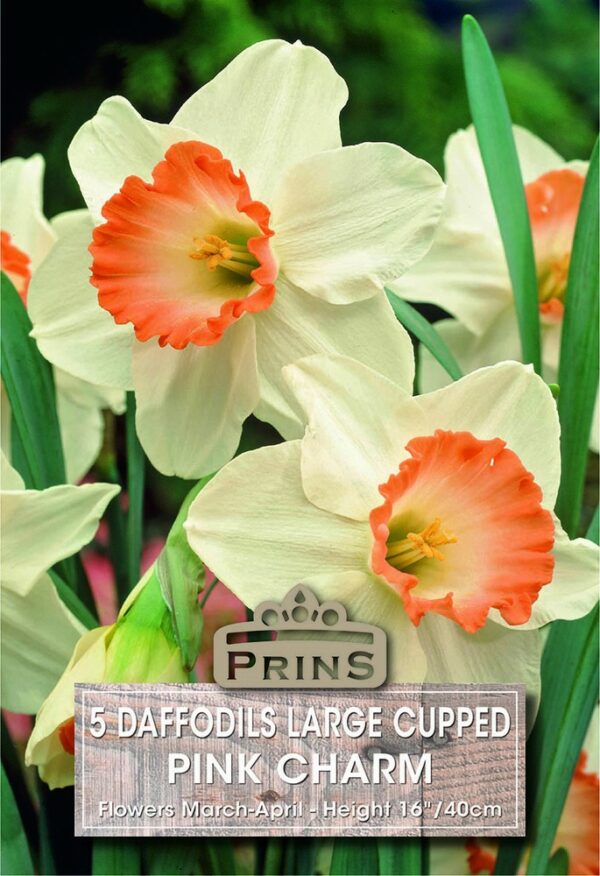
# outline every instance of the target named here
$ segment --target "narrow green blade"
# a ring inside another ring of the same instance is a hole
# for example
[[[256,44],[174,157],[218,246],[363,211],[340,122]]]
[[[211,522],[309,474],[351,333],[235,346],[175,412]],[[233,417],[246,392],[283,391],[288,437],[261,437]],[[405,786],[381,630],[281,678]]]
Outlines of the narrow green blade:
[[[29,337],[32,325],[26,310],[15,288],[6,275],[2,273],[1,282],[2,313],[1,374],[11,408],[15,449],[14,459],[28,489],[41,489],[66,482],[62,443],[56,409],[53,373],[50,364],[41,356],[33,339]]]
[[[331,863],[330,876],[344,876],[344,874],[369,874],[375,876],[379,875],[378,845],[376,839],[340,838],[335,841]]]
[[[138,876],[142,871],[141,867],[142,845],[138,839],[118,838],[94,839],[92,857],[92,876]]]
[[[569,272],[560,354],[558,408],[561,425],[562,476],[556,511],[564,527],[571,536],[577,534],[585,478],[589,440],[598,385],[599,357],[599,223],[598,190],[599,185],[598,142],[596,142],[591,158],[576,226]]]
[[[14,876],[23,876],[35,873],[26,837],[14,796],[3,766],[2,765],[1,788],[1,827],[0,858],[1,872],[7,874],[14,874]]]
[[[454,381],[464,376],[457,362],[445,343],[432,325],[411,305],[386,288],[385,292],[398,321],[425,346]]]
[[[143,534],[143,511],[145,468],[145,456],[137,436],[135,422],[136,409],[135,396],[133,392],[127,392],[126,426],[127,472],[128,507],[127,520],[127,536],[128,580],[129,590],[133,589],[139,580]]]
[[[527,746],[528,776],[536,776],[536,786],[529,789],[528,841],[531,845],[527,874],[549,873],[549,861],[556,832],[577,761],[597,698],[598,686],[598,606],[589,615],[576,621],[556,621],[552,624],[543,655],[541,668],[542,682],[540,707],[534,728]],[[516,873],[526,840],[509,839],[502,842],[495,870],[497,876]],[[597,516],[589,527],[588,536],[597,543]]]
[[[541,373],[541,363],[537,281],[531,231],[521,172],[512,130],[512,124],[501,81],[492,53],[483,32],[474,18],[468,15],[463,18],[462,38],[463,60],[469,104],[500,232],[513,289],[521,340],[523,361],[533,365],[537,373]]]
[[[418,837],[409,837],[405,838],[387,838],[378,841],[379,873],[383,876],[421,876],[425,872],[422,851],[422,840]]]

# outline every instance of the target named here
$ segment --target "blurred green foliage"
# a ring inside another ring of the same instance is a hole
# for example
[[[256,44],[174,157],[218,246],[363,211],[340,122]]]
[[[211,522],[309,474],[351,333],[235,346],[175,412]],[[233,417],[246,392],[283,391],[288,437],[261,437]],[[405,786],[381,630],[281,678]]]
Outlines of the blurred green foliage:
[[[100,101],[111,93],[122,92],[148,118],[167,121],[184,99],[222,68],[236,53],[258,40],[276,36],[315,45],[326,53],[350,86],[350,101],[341,119],[345,144],[369,140],[386,140],[398,143],[441,169],[444,144],[450,133],[469,123],[458,36],[461,15],[468,11],[479,18],[496,52],[514,120],[539,134],[567,158],[587,157],[592,148],[596,124],[597,82],[596,10],[588,0],[513,0],[509,2],[442,0],[426,3],[411,0],[166,0],[140,0],[135,42],[101,42],[87,61],[79,79],[66,87],[42,88],[31,103],[28,116],[8,137],[11,153],[24,155],[40,150],[47,157],[46,204],[49,215],[81,204],[79,193],[67,167],[66,148],[77,128],[94,113]],[[145,32],[145,15],[153,16],[152,27]],[[161,19],[156,37],[156,16]]]

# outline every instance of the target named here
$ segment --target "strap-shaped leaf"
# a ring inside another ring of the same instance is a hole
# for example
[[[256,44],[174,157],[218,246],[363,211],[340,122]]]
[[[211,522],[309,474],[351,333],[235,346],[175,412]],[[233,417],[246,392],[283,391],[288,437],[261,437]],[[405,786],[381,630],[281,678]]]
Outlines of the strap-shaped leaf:
[[[137,435],[135,422],[136,410],[135,395],[130,391],[127,395],[126,424],[127,475],[128,502],[127,523],[127,553],[128,581],[130,591],[139,581],[143,534],[143,512],[145,469],[145,456]]]
[[[423,859],[423,852],[427,841],[417,837],[394,838],[390,837],[378,841],[379,870],[380,876],[416,876],[427,872]]]
[[[494,873],[498,876],[517,873],[525,842],[532,843],[527,870],[528,874],[549,873],[548,865],[556,832],[577,761],[597,698],[598,684],[598,607],[578,621],[556,621],[552,624],[543,655],[541,670],[542,682],[540,707],[534,728],[527,745],[528,776],[536,776],[536,786],[529,789],[527,839],[511,839],[502,841]],[[598,512],[587,533],[588,537],[598,543]]]
[[[521,172],[512,130],[512,124],[500,77],[491,51],[483,32],[474,18],[467,15],[463,20],[462,38],[463,60],[469,104],[503,245],[513,289],[521,340],[523,361],[533,365],[537,373],[541,373],[540,334],[539,327],[537,280],[531,231]]]
[[[2,765],[1,786],[1,824],[0,857],[1,873],[23,875],[35,873],[26,837],[14,796],[3,766]]]
[[[561,341],[558,408],[561,424],[561,446],[562,478],[556,510],[565,529],[572,535],[576,534],[579,521],[587,462],[589,439],[598,385],[599,357],[599,211],[598,203],[599,171],[598,141],[591,157],[575,231],[568,281]]]
[[[53,373],[50,365],[41,355],[34,340],[29,336],[32,325],[26,310],[15,288],[6,275],[2,274],[1,283],[2,313],[1,375],[11,407],[14,450],[13,459],[28,488],[41,489],[66,482],[63,451],[56,408]]]
[[[425,346],[453,380],[459,379],[463,376],[460,368],[453,355],[434,327],[411,305],[386,288],[385,292],[398,321]]]
[[[378,850],[377,839],[344,838],[335,839],[330,871],[330,876],[342,876],[342,874],[369,874],[375,876],[379,873]]]

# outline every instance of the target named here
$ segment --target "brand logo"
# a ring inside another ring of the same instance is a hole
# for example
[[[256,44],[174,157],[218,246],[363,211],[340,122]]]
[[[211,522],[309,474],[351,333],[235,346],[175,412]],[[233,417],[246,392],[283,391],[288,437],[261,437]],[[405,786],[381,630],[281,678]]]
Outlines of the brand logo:
[[[387,671],[387,639],[383,630],[367,624],[349,621],[345,607],[339,602],[319,603],[314,594],[302,584],[291,589],[280,604],[272,601],[263,602],[256,609],[253,621],[229,625],[217,630],[214,639],[214,674],[216,683],[225,688],[376,688],[385,682]]]

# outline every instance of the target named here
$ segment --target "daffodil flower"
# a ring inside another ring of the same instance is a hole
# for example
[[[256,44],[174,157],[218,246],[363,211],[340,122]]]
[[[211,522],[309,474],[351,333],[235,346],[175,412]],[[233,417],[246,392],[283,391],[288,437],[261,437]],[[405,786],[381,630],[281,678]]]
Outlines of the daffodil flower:
[[[410,388],[413,372],[411,349],[382,292],[383,283],[400,275],[427,252],[441,209],[444,187],[435,170],[399,147],[381,142],[341,148],[338,114],[347,100],[347,88],[326,57],[311,47],[275,40],[254,44],[186,102],[168,125],[145,121],[123,97],[109,98],[75,136],[69,150],[70,162],[90,212],[56,247],[30,286],[30,307],[36,340],[48,360],[81,378],[136,390],[138,434],[149,458],[161,472],[193,478],[220,468],[236,452],[243,420],[251,413],[273,424],[286,439],[301,435],[300,413],[281,375],[282,366],[311,353],[338,352],[353,356]]]
[[[28,159],[12,158],[0,163],[0,186],[2,190],[2,200],[0,242],[0,269],[7,274],[27,307],[30,280],[60,237],[85,216],[86,211],[74,211],[62,214],[50,222],[45,218],[42,208],[42,192],[44,161],[39,154]],[[124,411],[124,393],[120,390],[105,386],[100,386],[77,378],[59,368],[54,368],[57,409],[65,458],[67,479],[75,483],[84,476],[97,458],[102,444],[104,430],[102,408],[111,408],[116,414]],[[10,458],[11,413],[9,402],[3,386],[1,390],[2,416],[1,447]]]
[[[62,602],[47,571],[59,561],[75,553],[93,538],[102,515],[109,502],[119,491],[119,486],[98,483],[79,486],[65,485],[52,487],[42,491],[26,490],[18,473],[9,464],[4,454],[0,453],[2,468],[2,484],[0,512],[3,554],[0,578],[2,599],[2,706],[16,712],[35,713],[64,670],[73,648],[84,628]]]
[[[600,851],[599,834],[599,801],[600,779],[598,773],[598,710],[597,707],[571,782],[552,848],[552,854],[560,848],[566,849],[569,860],[568,876],[581,876],[585,874],[597,874]],[[481,837],[476,839],[455,841],[442,840],[431,844],[431,876],[469,876],[490,876],[494,873],[498,849],[498,842]],[[517,874],[526,874],[529,850],[527,849]]]
[[[188,682],[188,674],[182,666],[182,656],[175,639],[169,613],[153,565],[131,593],[121,609],[116,623],[88,631],[77,641],[70,660],[58,682],[39,710],[25,755],[26,764],[37,766],[41,777],[52,789],[74,784],[74,683],[141,683]]]
[[[354,620],[370,621],[388,631],[388,681],[489,682],[525,682],[534,693],[538,685],[541,638],[539,628],[556,618],[572,619],[587,613],[597,601],[598,547],[581,538],[570,542],[552,513],[560,478],[559,426],[553,397],[544,382],[527,367],[513,361],[482,369],[441,390],[413,398],[395,384],[360,363],[344,357],[315,355],[286,368],[286,376],[307,418],[304,438],[241,455],[218,473],[193,502],[186,526],[191,547],[226,585],[251,608],[266,599],[281,599],[294,584],[305,583],[321,598],[340,600]]]
[[[444,212],[431,248],[425,257],[402,277],[389,285],[400,296],[410,301],[432,303],[443,308],[457,319],[440,320],[435,326],[465,372],[511,358],[520,359],[521,351],[514,299],[500,235],[474,130],[470,128],[451,135],[445,151],[446,180],[448,189]],[[549,383],[557,380],[562,320],[573,237],[588,164],[581,161],[567,162],[550,147],[527,130],[514,126],[514,135],[521,166],[532,233],[536,266],[544,377]],[[421,350],[420,384],[422,391],[430,391],[447,384],[451,379],[426,349]],[[591,446],[598,450],[598,419],[595,415]]]

